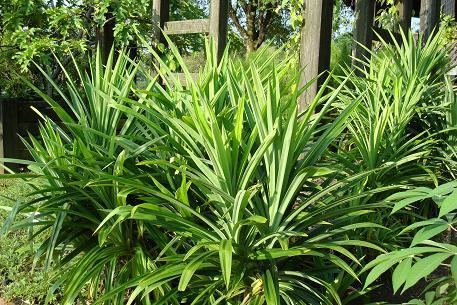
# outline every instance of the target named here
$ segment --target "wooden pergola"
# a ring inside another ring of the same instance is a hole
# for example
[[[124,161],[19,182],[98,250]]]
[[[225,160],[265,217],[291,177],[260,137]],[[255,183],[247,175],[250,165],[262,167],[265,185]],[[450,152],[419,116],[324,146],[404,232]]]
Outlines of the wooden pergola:
[[[318,77],[317,81],[302,95],[300,102],[300,108],[305,108],[316,94],[320,85],[324,82],[330,65],[333,9],[334,0],[303,0],[304,10],[304,24],[301,30],[300,59],[300,67],[302,74],[301,83],[304,84]],[[210,15],[208,19],[173,21],[169,21],[169,0],[153,0],[153,16],[156,26],[156,36],[160,41],[164,42],[160,29],[169,34],[208,33],[215,40],[219,58],[226,45],[229,0],[210,0]],[[375,0],[343,0],[355,10],[356,19],[353,33],[354,41],[353,51],[354,65],[359,63],[358,59],[363,59],[369,56],[366,48],[371,49],[372,41],[378,36],[373,34],[375,32],[388,41],[392,39],[390,34],[376,25],[375,18],[377,11],[382,8]],[[439,24],[441,7],[445,13],[455,17],[457,13],[457,0],[398,0],[398,7],[401,28],[405,33],[411,26],[412,17],[420,17],[420,30],[427,38]],[[394,37],[398,37],[400,33],[394,33]]]
[[[316,94],[319,86],[324,81],[330,66],[330,58],[332,23],[332,14],[333,0],[318,1],[314,0],[304,0],[305,10],[305,24],[302,30],[300,58],[301,67],[305,68],[302,75],[302,84],[307,82],[321,75],[316,83],[305,93],[300,102],[300,107],[304,108]],[[430,36],[439,24],[441,8],[445,14],[457,17],[457,0],[398,0],[398,7],[401,29],[405,32],[410,29],[412,17],[420,17],[420,30],[426,37]],[[359,64],[358,59],[366,59],[369,55],[366,49],[371,49],[373,40],[377,37],[374,33],[375,32],[388,42],[391,38],[390,33],[376,26],[375,17],[379,6],[375,0],[345,0],[347,4],[352,6],[355,11],[355,24],[353,34],[354,41],[353,52],[353,65]],[[393,34],[398,37],[398,32]]]

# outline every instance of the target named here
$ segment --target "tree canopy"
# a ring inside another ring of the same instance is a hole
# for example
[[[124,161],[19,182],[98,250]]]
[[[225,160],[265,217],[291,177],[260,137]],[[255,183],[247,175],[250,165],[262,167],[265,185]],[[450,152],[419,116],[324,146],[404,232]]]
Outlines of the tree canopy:
[[[125,0],[121,1],[99,0],[0,0],[1,27],[0,38],[1,95],[27,95],[31,93],[24,89],[18,75],[27,76],[44,89],[48,85],[42,74],[37,71],[34,62],[41,67],[45,67],[47,73],[57,82],[61,76],[61,68],[55,58],[60,58],[65,66],[74,58],[79,61],[81,55],[93,49],[99,40],[103,27],[111,23],[114,42],[122,48],[136,42],[136,32],[146,37],[152,37],[152,0]],[[250,52],[254,51],[267,41],[278,46],[299,40],[298,31],[302,23],[302,0],[232,0],[229,7],[229,36],[232,41],[232,47],[244,49]],[[199,0],[181,1],[171,0],[170,15],[171,20],[207,18],[209,11],[209,0]],[[204,40],[197,35],[173,36],[174,43],[185,53],[203,50]],[[345,20],[341,12],[342,0],[337,0],[335,7],[334,29],[338,27]],[[142,55],[141,51],[136,54]]]

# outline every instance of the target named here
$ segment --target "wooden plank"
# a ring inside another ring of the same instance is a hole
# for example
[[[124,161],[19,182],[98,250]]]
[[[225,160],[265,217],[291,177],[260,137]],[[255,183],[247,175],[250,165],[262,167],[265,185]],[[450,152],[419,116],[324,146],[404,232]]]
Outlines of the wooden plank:
[[[365,48],[371,49],[372,46],[373,34],[372,28],[374,24],[375,10],[375,0],[356,0],[356,18],[354,30],[353,35],[354,41],[352,54],[353,58],[353,67],[357,68],[356,73],[361,76],[361,73],[359,69],[363,69],[363,65],[361,61],[369,58],[370,54]]]
[[[423,34],[426,40],[434,31],[438,30],[440,16],[441,0],[421,0],[420,21],[420,29]]]
[[[172,35],[198,33],[209,33],[209,28],[210,24],[209,19],[193,19],[195,20],[172,21],[165,22],[164,30],[167,35]]]
[[[209,31],[210,37],[213,39],[216,46],[217,58],[219,62],[223,54],[226,47],[227,39],[228,17],[228,10],[229,0],[211,0],[210,5],[210,14],[209,23],[210,21]]]
[[[153,37],[160,43],[166,44],[166,42],[161,29],[165,28],[164,27],[165,23],[169,21],[169,15],[170,5],[169,0],[153,0],[153,11],[152,15],[153,31]]]
[[[320,86],[328,74],[324,72],[330,69],[330,56],[332,28],[333,6],[333,0],[325,0],[321,1],[309,0],[304,0],[304,25],[301,30],[300,55],[300,67],[302,71],[300,83],[302,87],[322,73],[321,77],[309,87],[307,91],[299,99],[299,110],[305,110],[314,98]]]
[[[400,0],[397,6],[399,14],[399,19],[400,27],[403,32],[403,33],[407,33],[411,27],[412,16],[413,10],[413,0]]]

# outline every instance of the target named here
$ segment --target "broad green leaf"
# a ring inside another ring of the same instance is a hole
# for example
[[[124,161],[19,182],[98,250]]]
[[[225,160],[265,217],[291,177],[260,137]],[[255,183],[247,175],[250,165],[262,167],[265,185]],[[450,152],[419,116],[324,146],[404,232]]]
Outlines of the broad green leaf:
[[[455,256],[453,257],[450,265],[451,269],[451,274],[455,283],[457,284],[457,255],[453,255]]]
[[[392,281],[393,289],[394,293],[396,293],[400,287],[404,284],[406,280],[409,275],[410,269],[411,269],[412,259],[411,257],[404,259],[395,269],[392,276]]]
[[[405,285],[403,289],[403,292],[417,283],[421,279],[429,275],[436,269],[440,266],[442,262],[452,255],[448,253],[436,253],[421,259],[420,259],[411,267],[409,275],[406,280]]]
[[[429,225],[419,230],[415,235],[412,242],[411,241],[411,246],[414,246],[443,232],[447,230],[449,226],[445,223],[446,224],[437,224]]]
[[[397,260],[392,257],[392,258],[386,260],[376,265],[370,272],[367,276],[364,286],[364,290],[380,277],[380,276],[398,262],[397,261]]]
[[[396,203],[395,204],[393,209],[392,210],[391,214],[393,214],[402,209],[416,202],[424,199],[428,197],[420,196],[416,196],[414,197],[409,197],[401,200]]]
[[[439,216],[440,218],[449,213],[452,212],[457,209],[457,190],[455,190],[455,191],[445,198],[443,202],[441,203],[440,208]]]

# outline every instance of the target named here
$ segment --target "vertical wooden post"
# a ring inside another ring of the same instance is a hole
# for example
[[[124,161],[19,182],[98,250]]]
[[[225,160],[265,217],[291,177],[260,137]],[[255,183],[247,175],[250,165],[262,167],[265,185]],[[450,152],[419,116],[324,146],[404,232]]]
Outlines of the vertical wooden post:
[[[441,0],[421,0],[420,19],[420,29],[424,36],[424,39],[428,39],[434,30],[437,30],[439,23],[441,3]]]
[[[18,151],[18,142],[19,140],[17,135],[18,129],[17,102],[16,100],[0,100],[0,158],[16,158]],[[11,169],[15,169],[15,165],[10,163],[6,163],[2,162]],[[5,173],[4,169],[0,167],[0,173]]]
[[[227,37],[228,17],[228,10],[229,0],[211,0],[210,7],[210,23],[209,32],[210,36],[214,41],[216,46],[217,56],[218,61],[221,59],[226,46]]]
[[[153,28],[153,34],[154,38],[160,43],[166,43],[162,30],[164,28],[165,22],[169,21],[170,13],[169,14],[170,6],[169,0],[153,0],[153,10],[152,14]]]
[[[443,4],[443,10],[444,14],[454,17],[454,18],[457,17],[457,0],[442,0]]]
[[[371,49],[372,45],[373,35],[373,29],[375,13],[375,0],[356,0],[356,18],[354,30],[353,34],[354,42],[352,54],[353,56],[353,67],[358,68],[356,73],[359,75],[361,74],[359,69],[363,69],[363,65],[360,61],[370,57],[370,54],[365,48]]]
[[[403,32],[406,35],[409,30],[411,26],[412,17],[413,5],[413,0],[400,0],[398,7],[399,15],[400,27]]]
[[[300,98],[299,105],[299,110],[304,110],[311,102],[314,98],[317,92],[319,87],[325,79],[326,75],[324,72],[329,70],[330,66],[331,39],[332,31],[333,5],[333,0],[324,0],[320,1],[312,0],[304,0],[304,24],[301,30],[300,55],[300,68],[302,69],[301,80],[301,86],[303,86],[315,78],[322,73],[324,73]]]

